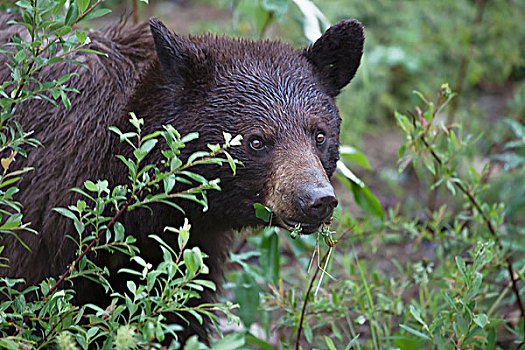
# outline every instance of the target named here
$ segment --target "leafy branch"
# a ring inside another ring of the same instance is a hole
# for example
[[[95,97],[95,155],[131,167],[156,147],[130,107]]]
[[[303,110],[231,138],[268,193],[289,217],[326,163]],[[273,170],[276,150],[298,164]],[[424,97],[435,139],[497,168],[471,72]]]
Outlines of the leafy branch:
[[[410,120],[404,115],[396,113],[398,122],[407,135],[407,141],[400,149],[400,172],[410,161],[414,162],[422,156],[426,168],[433,174],[436,181],[430,189],[434,189],[445,182],[449,190],[455,195],[455,187],[465,196],[474,214],[478,214],[483,224],[487,229],[499,250],[503,252],[504,248],[501,242],[501,236],[492,218],[496,217],[499,223],[503,223],[504,219],[495,208],[489,213],[484,209],[485,205],[479,199],[479,193],[482,188],[479,186],[487,165],[480,176],[472,167],[474,182],[468,186],[460,177],[454,159],[460,152],[478,140],[470,141],[469,137],[462,139],[458,137],[452,128],[444,125],[436,125],[435,121],[438,115],[455,96],[445,83],[440,92],[436,103],[426,100],[420,93],[419,95],[427,106],[426,112],[416,107],[416,114],[409,114]],[[507,254],[504,258],[504,266],[508,273],[514,295],[522,318],[525,319],[525,312],[511,256]],[[411,150],[412,154],[403,156],[407,147]],[[430,154],[430,161],[425,158],[425,154]],[[446,135],[444,140],[439,139],[440,135]]]
[[[460,181],[455,181],[454,185],[465,195],[476,210],[481,216],[490,233],[497,244],[499,249],[503,251],[504,249],[501,244],[500,237],[493,223],[481,206],[473,192],[469,189]],[[521,314],[521,318],[525,319],[525,309],[520,294],[518,283],[516,278],[511,257],[508,254],[505,258],[506,266],[512,284],[512,288],[516,298],[516,302]],[[454,171],[445,165],[443,159],[438,156],[427,140],[425,134],[421,134],[421,140],[429,151],[433,158],[440,166],[440,167],[445,166],[446,172],[452,174],[456,175]],[[422,117],[418,112],[418,117]]]
[[[142,137],[141,130],[144,120],[138,118],[131,112],[130,122],[138,131],[123,133],[115,127],[109,128],[120,136],[121,141],[127,141],[134,149],[135,162],[121,156],[117,156],[128,168],[132,182],[132,189],[129,197],[122,205],[118,206],[118,211],[99,233],[98,226],[100,211],[96,209],[95,237],[49,290],[44,299],[48,298],[73,271],[82,258],[86,256],[106,233],[111,228],[115,225],[124,212],[153,203],[161,203],[170,204],[181,210],[178,206],[172,203],[167,203],[167,198],[182,197],[206,204],[204,196],[204,202],[198,200],[193,194],[204,194],[206,190],[213,189],[218,190],[218,180],[208,181],[201,177],[192,176],[203,183],[195,187],[174,193],[169,193],[173,186],[169,186],[165,192],[140,199],[141,194],[146,190],[151,188],[156,184],[199,164],[221,164],[228,161],[234,170],[237,163],[228,154],[226,159],[216,157],[221,154],[227,154],[227,148],[239,145],[241,138],[238,136],[232,139],[230,135],[225,134],[225,144],[210,146],[211,152],[199,152],[196,157],[190,157],[186,164],[182,165],[177,156],[181,147],[190,140],[199,136],[195,134],[181,138],[177,131],[170,126],[166,126],[164,131],[155,133]],[[149,178],[147,171],[155,167],[151,164],[141,169],[140,164],[153,149],[158,140],[153,137],[163,135],[170,147],[169,151],[163,152],[166,156],[165,164],[155,171],[155,176],[143,183],[139,183],[139,176],[142,175],[145,179]],[[99,181],[96,185],[90,181],[85,184],[86,188],[97,192],[99,196],[107,190],[104,183]],[[70,219],[78,220],[73,212],[64,208],[59,208],[55,210]],[[74,191],[84,194],[93,199],[81,189],[74,189]],[[137,146],[131,142],[132,138],[137,138]],[[168,165],[172,166],[173,170],[167,171]]]
[[[81,31],[75,31],[74,35],[70,34],[73,29],[65,23],[67,16],[62,16],[63,1],[21,0],[16,3],[22,19],[15,18],[11,24],[20,26],[20,31],[12,37],[10,42],[1,44],[0,53],[5,59],[5,64],[11,71],[11,80],[3,81],[0,87],[0,152],[3,153],[10,150],[9,155],[1,158],[3,173],[0,178],[0,205],[6,209],[0,208],[0,222],[0,235],[7,234],[13,236],[28,250],[30,249],[15,232],[21,230],[36,233],[36,231],[30,228],[30,223],[22,223],[21,204],[12,197],[19,190],[15,185],[21,174],[33,170],[30,166],[19,170],[10,170],[16,155],[27,156],[25,146],[37,147],[41,145],[39,141],[30,137],[33,132],[25,132],[18,120],[17,108],[31,99],[39,99],[47,101],[56,106],[59,98],[67,110],[72,106],[67,93],[77,93],[77,90],[66,86],[67,81],[76,74],[66,74],[59,79],[51,81],[39,81],[36,75],[46,66],[65,61],[84,66],[86,65],[66,57],[81,50],[97,54],[101,53],[82,48],[90,42],[87,34]],[[83,11],[75,23],[79,22],[102,2],[98,0],[87,12]],[[27,42],[23,40],[22,26],[26,28],[30,38]],[[3,268],[9,265],[0,263]],[[74,2],[71,7],[78,6]],[[4,247],[0,246],[0,254]]]

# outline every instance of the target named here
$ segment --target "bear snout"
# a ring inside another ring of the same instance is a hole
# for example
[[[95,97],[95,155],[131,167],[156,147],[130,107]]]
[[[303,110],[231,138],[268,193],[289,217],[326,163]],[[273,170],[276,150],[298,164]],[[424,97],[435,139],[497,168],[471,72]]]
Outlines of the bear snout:
[[[308,222],[325,223],[331,218],[334,208],[337,206],[338,202],[333,189],[331,185],[321,187],[317,186],[305,185],[299,195],[299,204],[301,212],[302,212],[307,220],[304,221]]]
[[[328,223],[338,202],[333,188],[328,178],[326,171],[313,149],[310,153],[305,151],[297,153],[282,152],[274,156],[280,159],[284,158],[288,161],[274,163],[275,167],[270,173],[270,178],[274,180],[270,182],[264,202],[274,213],[273,223],[290,230],[300,226],[302,234],[310,234],[316,232],[322,224]]]

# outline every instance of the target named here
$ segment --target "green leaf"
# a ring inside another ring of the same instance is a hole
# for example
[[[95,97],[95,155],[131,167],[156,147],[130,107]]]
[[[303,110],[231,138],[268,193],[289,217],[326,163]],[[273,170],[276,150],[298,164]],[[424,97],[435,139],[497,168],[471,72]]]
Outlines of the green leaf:
[[[207,184],[208,182],[208,180],[203,176],[199,174],[193,172],[187,171],[181,171],[177,174],[182,175],[184,175],[188,177],[198,183],[203,184]]]
[[[485,314],[482,313],[478,315],[475,315],[473,319],[476,324],[481,328],[484,328],[488,323],[488,316]]]
[[[70,26],[71,26],[74,21],[78,18],[79,14],[79,10],[78,6],[76,2],[73,2],[69,8],[65,18],[65,25]]]
[[[325,341],[327,346],[329,350],[337,350],[337,348],[336,348],[334,343],[333,342],[329,337],[325,336],[324,337]]]
[[[365,154],[359,151],[355,148],[347,145],[344,145],[340,147],[340,154],[342,158],[355,163],[367,169],[371,169],[371,167]]]
[[[69,73],[64,75],[58,80],[57,85],[62,85],[66,82],[73,76],[78,76],[78,74],[76,73]]]
[[[0,226],[0,230],[10,230],[18,227],[21,225],[21,221],[13,221],[11,222],[7,222]]]
[[[193,251],[188,249],[185,249],[183,253],[183,259],[186,267],[191,276],[195,275],[195,274],[197,270]]]
[[[229,144],[230,140],[231,142],[232,136],[230,133],[223,132],[223,137],[225,141],[225,144]]]
[[[421,317],[421,313],[419,308],[414,305],[410,305],[409,310],[413,317],[426,328],[428,327]]]
[[[139,264],[140,266],[148,268],[146,267],[148,267],[148,263],[141,257],[139,256],[135,256],[131,258],[133,259],[132,260]]]
[[[84,185],[87,190],[93,192],[98,192],[98,190],[97,185],[93,182],[89,180],[85,181]]]
[[[456,264],[460,273],[462,278],[467,286],[469,286],[469,279],[467,275],[466,268],[465,264],[463,260],[460,256],[456,256],[455,258]]]
[[[90,41],[87,35],[84,31],[78,31],[78,29],[75,33],[76,36],[80,43],[80,44],[85,45],[83,44],[88,44]]]
[[[192,282],[203,286],[213,291],[216,291],[216,287],[215,283],[209,280],[197,280],[199,279],[195,280]]]
[[[488,343],[487,345],[487,349],[494,349],[497,338],[496,334],[495,327],[491,327],[488,332],[487,339]],[[522,317],[522,321],[523,323],[523,319]],[[519,332],[522,333],[523,331]]]
[[[238,275],[235,285],[234,296],[234,301],[240,305],[238,312],[240,317],[246,328],[249,328],[254,321],[258,312],[258,308],[260,304],[259,296],[260,286],[253,280],[249,274],[244,271]]]
[[[197,132],[192,132],[187,134],[180,139],[181,142],[185,144],[198,138],[199,137],[199,133]]]
[[[446,186],[452,194],[454,196],[456,195],[456,191],[453,181],[451,181],[450,179],[445,182]]]
[[[280,267],[279,236],[274,228],[266,228],[265,231],[267,230],[271,233],[264,236],[260,246],[261,253],[260,258],[260,265],[264,272],[264,277],[267,282],[271,282],[277,285],[279,279]]]
[[[176,176],[173,174],[172,174],[163,179],[164,189],[164,193],[169,194],[173,189],[175,185],[176,181]]]
[[[91,327],[87,332],[87,338],[89,339],[95,336],[98,331],[99,331],[99,327]]]
[[[236,173],[236,165],[235,161],[231,156],[229,153],[225,152],[224,155],[225,155],[231,168],[234,176]]]
[[[398,325],[403,329],[417,336],[426,340],[431,341],[431,338],[425,334],[414,329],[410,327],[403,324]]]
[[[303,31],[306,38],[312,43],[316,41],[322,34],[322,32],[328,28],[330,24],[324,15],[315,4],[311,1],[294,1],[294,3],[304,15],[303,27]]]
[[[209,349],[208,346],[207,346],[199,341],[197,336],[195,335],[193,335],[187,340],[184,346],[184,350],[207,350]]]
[[[22,51],[18,51],[15,55],[15,60],[18,62],[22,62],[26,57],[26,51],[24,50],[20,50]]]
[[[53,208],[52,210],[57,212],[66,217],[73,220],[77,220],[78,219],[76,215],[68,209],[64,208]]]
[[[399,149],[398,154],[398,158],[404,157],[403,156],[406,150],[406,144],[402,144]]]
[[[87,205],[85,201],[83,200],[77,200],[77,208],[79,212],[83,212],[85,209]]]
[[[254,206],[256,213],[256,217],[262,220],[267,223],[270,221],[271,216],[272,212],[271,209],[259,203],[255,203]]]
[[[193,254],[193,258],[195,259],[196,270],[199,270],[203,264],[203,258],[202,253],[199,247],[193,247],[192,250]]]
[[[365,183],[352,172],[343,162],[339,161],[337,163],[337,172],[343,176],[351,182],[359,186],[360,187],[366,187]]]
[[[119,222],[118,221],[114,223],[115,241],[119,242],[123,240],[124,238],[125,233],[125,229],[123,225]]]
[[[213,344],[210,350],[235,350],[240,348],[244,348],[245,342],[245,334],[240,332],[236,332],[228,335]]]
[[[90,0],[76,0],[76,2],[81,12],[84,12],[88,8]]]
[[[1,183],[0,184],[0,188],[2,188],[9,185],[14,183],[18,181],[20,178],[21,177],[17,177],[9,179],[8,179],[4,181]]]
[[[173,171],[177,169],[182,165],[182,161],[177,157],[175,157],[171,160],[170,165],[170,171]]]
[[[249,334],[245,334],[246,345],[245,349],[250,349],[269,350],[274,350],[275,348],[272,344],[267,341],[264,340],[256,337],[248,333]]]
[[[313,332],[312,329],[308,323],[306,323],[302,326],[304,327],[304,332],[305,338],[308,343],[312,343],[313,336]]]
[[[183,226],[178,232],[179,233],[178,240],[178,245],[181,250],[185,247],[189,239],[190,232],[189,231],[191,226],[190,226],[187,218],[186,217]]]
[[[187,164],[193,163],[196,159],[202,158],[205,157],[209,155],[209,152],[201,151],[200,151],[193,153],[188,159]]]
[[[83,20],[93,19],[96,18],[101,17],[107,14],[113,12],[109,9],[97,8],[96,9],[92,11],[83,18]]]
[[[96,186],[98,191],[101,192],[105,192],[109,193],[109,189],[108,188],[109,184],[107,180],[98,180]]]
[[[136,290],[136,285],[133,281],[129,280],[128,282],[127,280],[127,286],[131,293],[135,294]]]
[[[139,148],[141,149],[135,149],[134,154],[137,160],[142,160],[154,147],[158,141],[157,139],[149,139]]]
[[[229,145],[232,146],[240,146],[241,144],[242,138],[243,140],[242,135],[238,135],[236,136],[231,140]]]
[[[85,225],[77,219],[74,220],[74,225],[76,230],[79,235],[83,233],[85,229]]]
[[[71,108],[71,103],[67,95],[64,90],[60,90],[60,96],[63,104],[67,111],[68,109],[68,112]]]
[[[384,211],[379,201],[371,192],[366,186],[360,179],[356,178],[358,182],[350,180],[346,175],[340,172],[336,172],[336,177],[339,181],[341,183],[350,190],[352,191],[355,200],[358,205],[365,211],[380,218],[382,220],[384,220]]]
[[[67,0],[58,0],[53,8],[52,13],[53,15],[57,15],[62,9],[64,5]]]

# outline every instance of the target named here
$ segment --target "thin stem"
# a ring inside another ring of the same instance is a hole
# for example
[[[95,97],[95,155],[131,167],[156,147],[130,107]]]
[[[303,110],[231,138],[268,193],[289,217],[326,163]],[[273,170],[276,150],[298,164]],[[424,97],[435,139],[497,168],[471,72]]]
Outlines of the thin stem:
[[[329,255],[330,249],[324,256],[318,266],[309,284],[305,298],[303,304],[298,330],[296,342],[296,350],[299,350],[300,346],[300,342],[302,330],[306,312],[306,309],[311,291],[312,291],[313,285],[317,277],[318,272],[323,268],[319,267],[326,261]],[[339,237],[336,241],[337,242],[342,239],[344,235],[352,230],[354,226],[352,226],[345,230]]]
[[[138,4],[138,0],[132,0],[132,5],[133,11],[132,9],[133,17],[133,22],[134,24],[138,24],[139,18]]]
[[[313,285],[317,277],[317,275],[320,269],[319,266],[318,267],[315,271],[309,284],[303,305],[302,309],[301,314],[297,336],[296,343],[296,350],[299,350],[300,346],[300,341],[306,310],[306,306],[307,306],[310,293],[313,287]],[[327,258],[328,257],[328,253],[326,253],[320,263],[322,265]]]
[[[36,347],[37,349],[41,347],[47,340],[57,326],[62,324],[62,323],[66,316],[69,316],[73,311],[69,312],[65,312],[62,316],[59,321],[54,324],[53,326],[45,335],[41,340]]]
[[[71,27],[72,27],[77,23],[83,19],[97,7],[103,0],[98,0],[98,1],[85,11],[85,12],[80,15],[72,22]]]

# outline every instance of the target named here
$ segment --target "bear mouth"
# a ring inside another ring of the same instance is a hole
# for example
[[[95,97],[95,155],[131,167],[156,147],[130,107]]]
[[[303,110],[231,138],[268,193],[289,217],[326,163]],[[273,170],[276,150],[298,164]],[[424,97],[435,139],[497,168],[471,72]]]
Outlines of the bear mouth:
[[[301,229],[300,234],[311,234],[317,232],[322,224],[323,223],[310,223],[300,222],[293,220],[286,219],[280,218],[279,220],[281,225],[279,226],[281,226],[289,231],[295,230],[298,227],[302,228]]]

